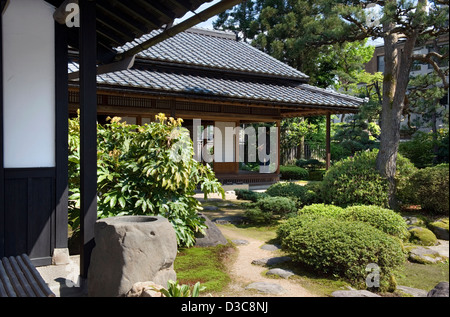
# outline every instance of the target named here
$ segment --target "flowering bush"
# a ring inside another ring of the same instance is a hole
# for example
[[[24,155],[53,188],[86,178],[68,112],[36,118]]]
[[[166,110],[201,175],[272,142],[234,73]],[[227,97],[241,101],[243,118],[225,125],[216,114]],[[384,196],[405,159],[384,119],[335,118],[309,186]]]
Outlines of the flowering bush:
[[[204,165],[196,161],[193,156],[193,145],[188,131],[181,128],[182,119],[174,120],[161,114],[156,117],[157,121],[145,126],[129,125],[120,122],[119,118],[112,119],[104,126],[98,124],[98,218],[128,215],[160,215],[166,217],[172,224],[176,232],[179,245],[194,246],[196,232],[203,232],[206,227],[202,219],[196,212],[201,209],[201,205],[193,196],[198,185],[205,194],[215,192],[225,194],[209,165]],[[80,167],[79,144],[79,118],[69,121],[69,179],[71,195],[70,222],[75,231],[79,225],[79,171]]]

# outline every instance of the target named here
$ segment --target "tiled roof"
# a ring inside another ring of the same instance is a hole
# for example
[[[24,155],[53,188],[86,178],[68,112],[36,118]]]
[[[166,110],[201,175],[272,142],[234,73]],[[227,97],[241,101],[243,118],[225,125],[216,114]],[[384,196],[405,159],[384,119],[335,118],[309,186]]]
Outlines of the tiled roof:
[[[118,89],[140,89],[147,92],[160,92],[193,96],[212,97],[219,99],[229,98],[243,102],[277,103],[297,107],[313,106],[335,108],[340,110],[347,109],[354,112],[364,100],[335,92],[331,90],[314,87],[307,84],[308,77],[299,71],[242,42],[236,42],[234,34],[198,29],[190,29],[148,49],[139,54],[136,58],[135,65],[132,69],[97,75],[98,85],[114,87]],[[69,72],[78,71],[78,65],[72,61],[69,65]],[[144,41],[158,33],[156,31],[151,34],[143,37],[138,41]],[[133,42],[126,45],[122,50],[127,50],[139,43]]]
[[[287,104],[291,104],[294,106],[309,105],[350,108],[355,109],[363,100],[336,93],[329,90],[317,88],[306,84],[288,85],[275,82],[247,80],[232,78],[228,78],[181,73],[152,71],[151,70],[131,69],[117,72],[98,75],[97,80],[99,85],[117,86],[122,87],[145,89],[155,91],[218,97],[238,99],[244,101],[273,102]],[[78,70],[78,65],[74,63],[70,63],[69,68],[71,72]]]
[[[211,68],[274,76],[300,80],[306,81],[309,77],[303,73],[260,51],[247,43],[236,41],[234,33],[206,30],[196,28],[192,28],[160,43],[138,54],[138,58]],[[119,50],[127,50],[137,45],[141,42],[148,40],[162,31],[154,31],[138,40],[127,44]]]

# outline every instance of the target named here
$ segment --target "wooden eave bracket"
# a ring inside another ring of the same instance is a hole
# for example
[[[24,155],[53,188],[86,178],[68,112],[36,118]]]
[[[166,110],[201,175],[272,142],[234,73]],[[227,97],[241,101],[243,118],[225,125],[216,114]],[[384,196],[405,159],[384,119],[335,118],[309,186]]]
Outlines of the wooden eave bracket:
[[[100,65],[97,68],[97,75],[98,75],[115,72],[118,71],[126,70],[132,68],[134,65],[135,60],[135,56],[131,56],[124,59],[120,61],[111,63],[110,64]],[[68,74],[69,80],[74,81],[78,80],[80,76],[80,72],[79,71]]]

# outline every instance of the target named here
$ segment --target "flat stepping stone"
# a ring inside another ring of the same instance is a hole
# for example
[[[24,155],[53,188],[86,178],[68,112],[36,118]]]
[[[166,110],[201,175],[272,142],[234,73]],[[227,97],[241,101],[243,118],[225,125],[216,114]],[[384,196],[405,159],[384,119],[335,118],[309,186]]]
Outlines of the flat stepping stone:
[[[251,290],[255,290],[262,293],[276,295],[280,295],[286,293],[286,291],[283,287],[279,285],[274,283],[262,282],[256,282],[247,286],[245,289]]]
[[[203,209],[205,211],[216,211],[220,209],[216,206],[204,206]]]
[[[262,246],[261,245],[261,249],[269,251],[276,251],[282,248],[280,247],[282,246],[271,244],[266,244]]]
[[[275,269],[271,269],[265,274],[268,275],[273,275],[281,277],[287,279],[295,274],[292,271],[288,270],[286,270],[278,268],[273,268]]]
[[[444,256],[443,256],[436,250],[435,250],[430,247],[419,247],[415,248],[410,251],[409,258],[411,261],[423,264],[432,264],[446,261],[448,258]]]
[[[285,256],[281,256],[283,257],[273,257],[260,259],[254,260],[253,259],[252,264],[262,266],[273,266],[282,263],[287,262],[292,260],[291,257]]]
[[[403,286],[399,285],[398,287],[397,285],[397,290],[399,290],[414,297],[427,297],[428,292],[425,290]]]
[[[246,240],[242,240],[238,239],[236,240],[232,240],[233,243],[237,245],[248,245],[249,243],[250,242]]]
[[[381,297],[380,295],[370,292],[366,290],[339,290],[341,291],[336,291],[332,293],[332,297]]]
[[[214,221],[215,223],[223,225],[232,224],[238,224],[243,222],[243,217],[239,216],[228,216],[224,217],[216,218]]]

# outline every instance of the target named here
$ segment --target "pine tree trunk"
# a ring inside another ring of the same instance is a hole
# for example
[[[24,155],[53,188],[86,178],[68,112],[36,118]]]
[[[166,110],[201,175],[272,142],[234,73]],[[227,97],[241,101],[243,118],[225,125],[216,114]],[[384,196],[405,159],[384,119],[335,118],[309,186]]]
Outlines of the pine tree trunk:
[[[399,47],[398,42],[399,36],[395,33],[387,35],[384,39],[385,49],[385,71],[383,85],[383,97],[381,119],[380,149],[377,157],[376,166],[381,175],[387,178],[389,185],[389,206],[393,209],[398,209],[398,202],[396,198],[396,184],[395,180],[398,151],[400,140],[400,125],[402,118],[402,113],[409,80],[409,75],[412,64],[412,54],[417,41],[418,31],[411,33],[404,43],[403,47]],[[390,31],[395,27],[394,23],[385,22],[384,26],[384,30]]]
[[[387,178],[389,183],[389,204],[391,208],[397,208],[397,202],[395,196],[395,179],[397,155],[400,138],[400,124],[402,109],[402,105],[394,102],[397,85],[398,63],[398,50],[397,46],[398,38],[397,34],[393,34],[385,37],[384,41],[385,55],[385,68],[383,84],[383,97],[381,119],[380,149],[377,157],[376,166],[381,175]],[[393,25],[386,25],[385,28],[393,28]]]

